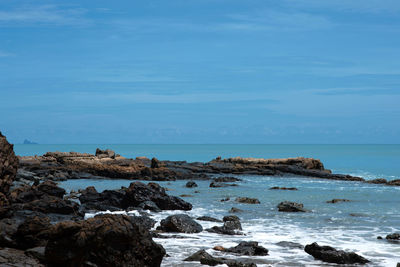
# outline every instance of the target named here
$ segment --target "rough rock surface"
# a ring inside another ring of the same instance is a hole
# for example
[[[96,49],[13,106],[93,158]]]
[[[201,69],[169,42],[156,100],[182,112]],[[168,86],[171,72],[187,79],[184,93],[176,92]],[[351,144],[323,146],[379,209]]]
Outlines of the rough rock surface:
[[[222,220],[207,216],[202,216],[195,219],[205,221],[216,222],[222,222]]]
[[[188,181],[185,186],[188,188],[191,188],[199,186],[193,181]]]
[[[235,200],[236,202],[250,204],[260,204],[260,202],[257,198],[241,197],[237,197]]]
[[[44,266],[36,259],[25,254],[24,251],[11,248],[3,248],[5,249],[0,249],[0,266],[13,266],[18,267],[16,266],[33,267],[40,267]]]
[[[364,264],[370,262],[363,257],[353,252],[346,252],[342,250],[338,250],[332,247],[328,246],[319,246],[316,242],[305,246],[305,252],[313,256],[314,258],[325,262],[341,264]]]
[[[19,162],[17,157],[16,157],[14,152],[13,147],[7,140],[5,136],[4,137],[0,131],[0,193],[7,195],[12,184],[16,176]]]
[[[45,250],[46,261],[51,265],[70,266],[113,266],[117,265],[122,266],[160,266],[162,259],[165,254],[163,247],[153,242],[148,231],[141,226],[133,223],[128,216],[107,214],[105,215],[99,215],[85,221],[75,222],[68,221],[59,223],[53,226],[50,230],[50,237]]]
[[[229,267],[256,267],[257,265],[253,263],[245,263],[238,260],[226,259],[227,258],[218,257],[218,258],[213,256],[208,253],[203,249],[198,251],[192,255],[183,260],[186,261],[198,261],[203,265],[215,266],[221,264],[225,264]]]
[[[294,202],[285,201],[278,204],[278,211],[283,212],[306,212],[306,211],[303,206],[303,204]]]
[[[394,234],[390,234],[386,236],[386,239],[389,240],[399,240],[400,242],[400,233],[392,233]]]
[[[333,203],[331,204],[342,202],[349,202],[352,200],[344,199],[333,199],[325,202],[328,203]]]
[[[189,216],[185,214],[180,214],[176,215],[173,215],[169,216],[165,219],[161,220],[160,225],[157,229],[157,230],[161,230],[167,232],[193,233],[198,233],[202,231],[203,229],[201,225],[194,220]]]
[[[224,251],[238,254],[242,255],[253,256],[264,256],[268,255],[268,249],[258,245],[258,242],[252,241],[242,241],[237,246],[225,249]]]
[[[240,220],[237,216],[233,215],[229,215],[231,216],[225,216],[223,219],[224,223],[223,226],[213,226],[212,228],[206,229],[206,231],[214,233],[222,234],[227,235],[241,235],[243,234],[239,231],[242,230]]]

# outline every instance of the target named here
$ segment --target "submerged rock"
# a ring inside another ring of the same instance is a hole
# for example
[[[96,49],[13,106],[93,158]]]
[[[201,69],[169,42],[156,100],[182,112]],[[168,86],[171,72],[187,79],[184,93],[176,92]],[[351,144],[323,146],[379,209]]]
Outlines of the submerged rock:
[[[278,246],[290,248],[304,249],[304,246],[301,244],[295,242],[285,241],[281,241],[275,244]]]
[[[68,266],[132,266],[160,266],[162,259],[165,254],[163,247],[153,242],[150,233],[140,225],[134,224],[128,216],[107,214],[105,215],[99,215],[85,221],[75,222],[68,221],[59,223],[53,226],[50,230],[50,238],[46,246],[45,252],[46,262],[51,265]]]
[[[303,204],[294,202],[285,201],[278,204],[278,211],[283,212],[306,212],[306,210],[304,208]]]
[[[229,211],[229,213],[238,213],[243,212],[243,210],[235,207],[232,207]]]
[[[236,184],[220,183],[218,182],[211,182],[209,186],[209,187],[216,188],[224,187],[235,186],[239,186]]]
[[[338,250],[332,247],[328,246],[319,246],[316,242],[305,246],[305,252],[313,256],[314,258],[325,262],[341,264],[364,264],[370,262],[363,257],[353,252],[346,252],[342,250]]]
[[[199,186],[193,181],[188,181],[185,186],[188,188],[191,188]]]
[[[328,203],[332,203],[335,204],[333,203],[345,202],[349,202],[352,200],[344,199],[333,199],[325,202]]]
[[[235,200],[236,202],[250,204],[260,204],[260,202],[257,198],[241,197],[237,197]]]
[[[207,216],[200,216],[202,217],[198,217],[197,220],[207,221],[214,222],[222,222],[222,220]]]
[[[241,181],[243,180],[235,177],[216,177],[218,178],[213,178],[213,181],[216,182],[220,183],[223,182],[234,182]]]
[[[285,190],[294,191],[298,190],[297,188],[293,187],[280,187],[277,186],[269,188],[271,190]]]
[[[189,216],[185,214],[180,214],[176,215],[172,215],[167,217],[167,218],[162,220],[159,227],[157,227],[157,230],[161,230],[167,232],[193,233],[198,233],[202,231],[203,230],[202,226],[195,221]]]
[[[212,256],[203,249],[201,249],[190,256],[184,259],[184,261],[201,261],[201,259],[210,259],[215,258]]]

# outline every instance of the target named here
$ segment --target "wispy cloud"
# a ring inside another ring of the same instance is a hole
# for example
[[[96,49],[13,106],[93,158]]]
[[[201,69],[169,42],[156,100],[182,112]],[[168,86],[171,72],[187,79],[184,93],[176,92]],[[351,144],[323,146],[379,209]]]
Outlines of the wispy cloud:
[[[81,8],[61,8],[57,6],[53,5],[44,5],[40,6],[24,7],[11,10],[4,11],[0,11],[0,25],[4,24],[9,25],[33,23],[34,24],[42,24],[65,25],[86,25],[90,23],[88,19],[83,16],[86,12],[86,10]]]

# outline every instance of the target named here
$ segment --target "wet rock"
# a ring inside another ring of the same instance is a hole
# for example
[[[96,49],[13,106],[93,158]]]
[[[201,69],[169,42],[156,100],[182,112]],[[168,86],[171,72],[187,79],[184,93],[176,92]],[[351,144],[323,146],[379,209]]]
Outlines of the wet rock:
[[[379,179],[375,179],[366,181],[367,183],[376,184],[386,184],[387,182],[387,180],[382,178],[377,178]]]
[[[52,181],[46,181],[38,185],[37,190],[38,190],[48,195],[54,196],[60,198],[62,198],[63,197],[65,193],[65,189],[58,187],[56,183]]]
[[[283,212],[306,212],[306,211],[303,206],[303,204],[294,202],[284,201],[285,202],[281,202],[277,207],[278,207],[278,211]]]
[[[235,200],[236,202],[250,204],[260,204],[260,202],[257,198],[241,197],[237,197]]]
[[[333,203],[345,202],[349,202],[352,200],[344,199],[333,199],[325,202],[328,203],[332,203],[335,204]]]
[[[42,247],[36,247],[25,250],[25,255],[36,259],[40,262],[45,262],[45,248],[44,246]]]
[[[135,224],[137,224],[142,225],[145,229],[149,230],[155,226],[156,221],[151,218],[147,216],[130,216],[131,221]]]
[[[397,180],[392,180],[387,182],[386,185],[393,186],[400,186],[400,179],[395,179]]]
[[[303,249],[304,249],[304,246],[298,243],[287,241],[281,241],[275,244],[278,246],[290,248]]]
[[[243,212],[243,210],[235,207],[232,207],[229,211],[229,213],[238,213]]]
[[[97,147],[95,154],[96,157],[101,158],[108,158],[115,159],[116,155],[114,151],[109,149],[103,150],[102,150],[98,148]]]
[[[198,217],[197,220],[207,221],[214,222],[222,222],[222,220],[207,216],[200,216],[202,217]]]
[[[185,186],[188,188],[191,188],[199,186],[193,181],[188,181]]]
[[[154,158],[152,158],[151,163],[151,167],[152,169],[156,168],[160,168],[160,163],[158,159]]]
[[[43,265],[36,259],[29,256],[24,253],[24,251],[11,248],[3,248],[5,249],[0,249],[0,266],[17,266],[38,267],[42,267],[45,265]]]
[[[224,216],[223,219],[224,222],[229,221],[240,221],[240,218],[238,216],[234,215],[230,215],[228,216]]]
[[[370,262],[363,257],[353,252],[346,252],[342,250],[338,250],[332,247],[328,246],[319,246],[316,242],[305,246],[305,252],[313,256],[314,258],[325,262],[341,264],[364,264]]]
[[[17,230],[15,234],[15,238],[17,243],[18,248],[23,249],[31,248],[40,246],[44,246],[47,242],[48,234],[47,229],[51,226],[49,218],[45,217],[40,217],[36,216],[34,217],[30,217],[26,219],[23,223],[19,225]]]
[[[189,216],[185,214],[180,214],[176,215],[172,215],[167,217],[167,218],[162,220],[159,227],[157,227],[157,230],[161,230],[167,232],[193,233],[198,233],[202,231],[203,230],[202,226],[195,221]]]
[[[298,190],[297,188],[293,187],[280,187],[277,186],[269,188],[271,190],[285,190],[294,191]]]
[[[226,252],[236,253],[237,254],[251,256],[264,256],[268,255],[268,249],[258,245],[258,242],[252,241],[246,242],[248,241],[242,241],[237,246],[225,249]]]
[[[182,197],[193,197],[193,195],[187,194],[182,194],[178,196]]]
[[[230,198],[228,197],[225,198],[220,200],[221,202],[225,202],[230,200]]]
[[[165,210],[191,210],[193,205],[179,198],[180,197],[170,196],[165,193],[165,189],[156,183],[152,183],[146,184],[139,182],[132,182],[126,191],[121,203],[123,208],[132,207],[136,207],[141,203],[145,201],[151,201],[155,203],[160,209]]]
[[[386,239],[389,240],[400,240],[400,233],[392,233],[394,234],[390,234],[386,236]]]
[[[236,182],[241,181],[243,180],[235,177],[216,177],[218,178],[213,178],[213,181],[218,183],[227,182]]]
[[[201,249],[190,256],[184,259],[184,261],[198,261],[198,262],[202,260],[203,259],[210,259],[215,258],[212,256],[203,249]]]
[[[76,202],[61,199],[56,197],[45,195],[40,199],[36,200],[26,203],[14,206],[17,209],[24,210],[28,210],[40,212],[45,213],[53,213],[58,214],[71,215],[78,214],[79,206]]]
[[[140,203],[138,207],[139,207],[145,210],[148,210],[156,212],[160,212],[162,210],[152,201],[145,201],[141,203]]]
[[[382,240],[383,238],[380,236],[377,237],[378,240]]]
[[[242,230],[241,224],[239,219],[238,217],[234,215],[229,215],[231,216],[225,216],[223,219],[224,223],[223,226],[215,226],[206,230],[206,231],[214,233],[222,234],[227,235],[240,235],[244,234],[238,230]]]
[[[0,131],[0,193],[7,195],[12,184],[16,177],[19,162],[17,157],[16,157],[14,152],[13,147],[7,140],[5,136],[4,137]]]
[[[216,182],[211,182],[209,186],[209,187],[216,188],[224,187],[235,186],[239,186],[236,184],[220,183]]]
[[[222,246],[216,246],[212,248],[214,249],[213,250],[221,251],[225,251],[225,248]]]
[[[203,265],[215,266],[221,264],[225,264],[229,267],[256,267],[257,265],[253,263],[246,263],[235,260],[228,259],[224,258],[220,258],[214,257],[208,253],[203,249],[198,251],[184,260],[185,261],[197,261],[201,263]]]
[[[68,221],[59,223],[53,226],[50,230],[51,234],[45,250],[46,261],[51,265],[70,266],[154,266],[160,266],[165,251],[162,246],[157,244],[152,241],[150,233],[140,225],[134,224],[128,216],[107,214],[96,216],[85,221],[75,222]]]

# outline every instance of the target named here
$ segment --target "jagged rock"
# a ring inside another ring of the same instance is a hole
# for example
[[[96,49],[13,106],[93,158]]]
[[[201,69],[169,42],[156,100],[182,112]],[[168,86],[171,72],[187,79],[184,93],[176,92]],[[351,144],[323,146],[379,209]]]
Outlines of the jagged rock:
[[[248,241],[242,241],[237,246],[225,249],[224,251],[238,254],[242,255],[253,256],[264,256],[268,255],[268,249],[258,245],[258,242],[252,241],[246,242]]]
[[[114,151],[109,149],[104,150],[100,150],[102,149],[97,148],[95,154],[96,157],[101,158],[110,158],[115,159],[116,155]]]
[[[243,180],[235,177],[216,177],[218,178],[213,178],[213,181],[218,183],[225,182],[236,182],[241,181]]]
[[[199,186],[193,181],[188,181],[185,186],[188,188],[191,188]]]
[[[303,204],[294,202],[284,201],[285,202],[281,202],[277,207],[278,207],[278,211],[283,212],[306,212],[306,211],[303,206]]]
[[[212,217],[206,216],[200,216],[202,217],[198,217],[197,220],[207,221],[214,222],[221,222],[223,221]]]
[[[44,246],[47,242],[48,234],[47,229],[51,226],[49,218],[45,217],[40,217],[37,216],[33,217],[28,217],[23,223],[19,225],[17,230],[15,234],[15,238],[18,245],[18,248],[23,249],[31,248],[40,246]]]
[[[104,215],[99,215],[85,221],[73,222],[68,221],[59,223],[53,226],[50,230],[50,237],[45,250],[46,261],[51,265],[70,266],[88,266],[92,265],[103,266],[160,266],[165,251],[162,246],[157,244],[152,241],[150,233],[140,225],[134,224],[128,216],[106,214]]]
[[[42,267],[45,265],[43,265],[36,259],[29,256],[24,253],[24,251],[11,248],[3,248],[5,249],[0,249],[0,265],[3,266],[14,266],[35,267]]]
[[[228,259],[224,258],[220,258],[214,257],[208,253],[203,249],[198,251],[184,260],[185,261],[198,261],[203,265],[215,266],[221,264],[225,264],[229,267],[256,267],[257,265],[253,263],[245,263],[235,260]]]
[[[332,203],[335,204],[333,203],[345,202],[349,202],[352,200],[344,199],[333,199],[329,201],[326,201],[326,203]]]
[[[201,249],[190,256],[184,259],[184,261],[201,261],[201,259],[210,259],[215,258],[212,256],[203,249]]]
[[[156,221],[151,218],[147,216],[130,216],[131,220],[133,223],[142,225],[145,229],[150,230],[155,225]]]
[[[277,186],[269,188],[271,190],[285,190],[294,191],[298,190],[297,188],[293,187],[280,187]]]
[[[235,207],[232,207],[229,211],[229,213],[238,213],[243,212],[243,210]]]
[[[236,202],[250,204],[260,204],[260,201],[259,200],[255,198],[243,197],[237,197],[235,200]]]
[[[162,210],[152,201],[145,201],[141,203],[137,206],[145,210],[148,210],[156,212],[160,212]]]
[[[209,186],[209,187],[216,188],[224,187],[235,186],[239,186],[236,184],[220,183],[218,182],[211,182]]]
[[[152,169],[156,168],[160,168],[160,163],[158,159],[154,158],[152,158],[151,163],[151,167]]]
[[[400,186],[400,179],[395,179],[397,180],[392,180],[387,182],[386,185],[393,186]]]
[[[17,157],[16,157],[13,149],[13,145],[8,142],[5,136],[4,137],[0,131],[0,193],[7,195],[12,184],[16,177],[19,162]]]
[[[238,216],[232,215],[228,215],[230,216],[224,216],[223,219],[224,222],[229,221],[240,221],[240,218]]]
[[[198,233],[202,231],[203,230],[202,226],[195,221],[189,216],[185,214],[180,214],[176,215],[172,215],[167,217],[167,218],[162,220],[159,227],[157,227],[157,230],[161,230],[167,232],[193,233]]]
[[[316,242],[305,246],[305,252],[313,256],[314,258],[325,262],[341,264],[358,264],[356,263],[363,264],[370,262],[363,257],[353,252],[346,252],[342,250],[338,250],[332,247],[328,246],[319,246]]]
[[[225,216],[223,219],[224,223],[223,226],[215,226],[205,230],[209,232],[222,234],[227,235],[242,235],[242,233],[238,230],[242,230],[241,224],[239,219],[236,215],[233,215],[229,216]]]
[[[400,233],[392,233],[394,234],[390,234],[386,236],[386,239],[389,240],[400,240]]]
[[[45,248],[44,246],[42,247],[36,247],[25,250],[25,255],[29,256],[30,257],[34,258],[40,261],[41,262],[45,262]]]
[[[37,190],[38,190],[46,194],[60,198],[62,198],[63,197],[65,193],[65,189],[58,187],[57,184],[51,181],[46,181],[38,185]]]
[[[387,182],[387,180],[382,178],[377,178],[379,179],[368,180],[366,181],[367,183],[376,184],[386,184]]]

